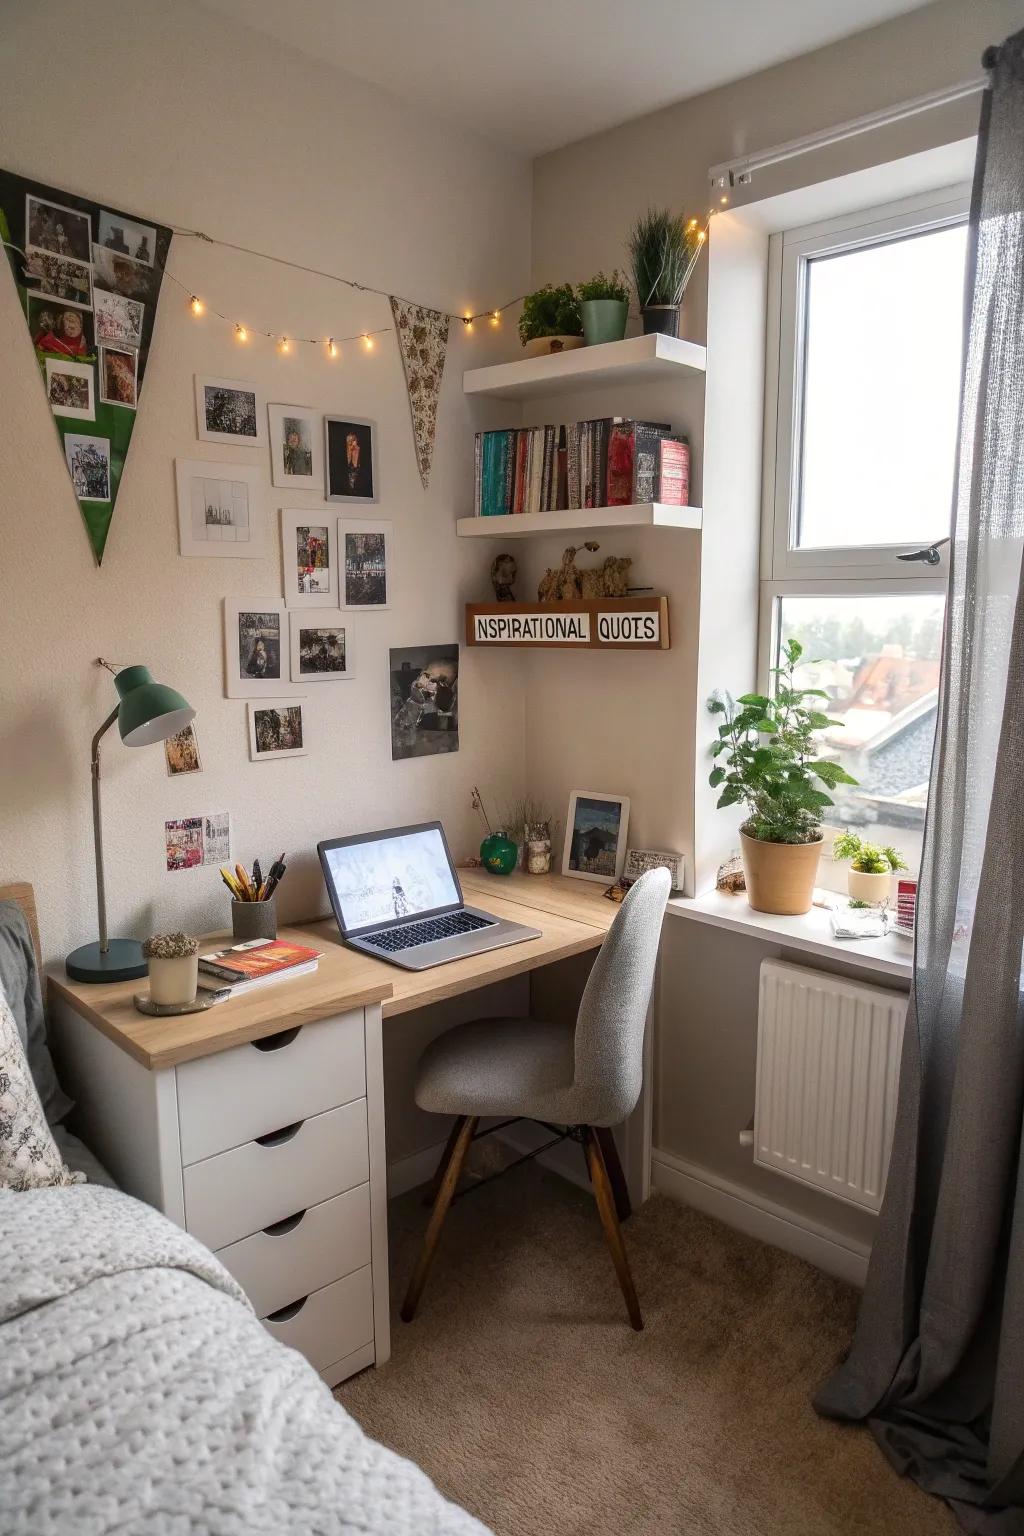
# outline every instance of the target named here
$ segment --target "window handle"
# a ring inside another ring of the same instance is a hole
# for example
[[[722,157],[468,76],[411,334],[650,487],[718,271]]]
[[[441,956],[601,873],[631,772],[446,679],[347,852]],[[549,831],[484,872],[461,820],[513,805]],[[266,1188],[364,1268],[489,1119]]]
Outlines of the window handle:
[[[948,535],[930,545],[912,552],[902,554],[895,556],[898,560],[906,562],[922,562],[932,567],[938,566],[941,562],[941,556],[939,552],[942,547],[950,542]]]

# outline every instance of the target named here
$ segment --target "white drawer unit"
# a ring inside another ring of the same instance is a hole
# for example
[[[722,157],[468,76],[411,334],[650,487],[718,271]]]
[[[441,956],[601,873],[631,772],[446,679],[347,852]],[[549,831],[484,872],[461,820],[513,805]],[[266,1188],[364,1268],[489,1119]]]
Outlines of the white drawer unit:
[[[239,1022],[248,1000],[232,1000],[205,1014],[215,1035],[193,1059],[167,1062],[166,1035],[157,1034],[145,1065],[64,995],[54,1006],[52,1023],[68,1085],[77,1100],[84,1134],[123,1190],[153,1204],[213,1250],[241,1285],[272,1336],[302,1352],[330,1385],[390,1355],[380,1002],[353,1006],[351,995],[334,1015],[288,1008],[284,982],[255,1037]],[[158,1020],[159,1031],[173,1029],[175,1020]]]

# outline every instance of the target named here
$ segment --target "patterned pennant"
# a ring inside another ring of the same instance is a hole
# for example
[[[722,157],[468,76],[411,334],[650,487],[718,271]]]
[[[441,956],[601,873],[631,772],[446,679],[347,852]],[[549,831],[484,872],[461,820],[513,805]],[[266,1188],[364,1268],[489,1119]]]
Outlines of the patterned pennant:
[[[437,410],[445,362],[449,328],[449,316],[391,296],[390,301],[408,391],[417,464],[424,489],[428,486],[436,427]]]
[[[97,562],[101,562],[136,417],[151,342],[155,313],[173,231],[164,226],[0,170],[0,229],[31,335],[65,461]]]

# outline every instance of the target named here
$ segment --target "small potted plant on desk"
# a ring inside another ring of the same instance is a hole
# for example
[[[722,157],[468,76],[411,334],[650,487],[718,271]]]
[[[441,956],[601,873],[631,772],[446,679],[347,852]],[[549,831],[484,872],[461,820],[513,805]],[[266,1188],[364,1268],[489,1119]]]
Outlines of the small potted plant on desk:
[[[782,915],[797,915],[810,910],[823,838],[820,819],[823,808],[834,804],[826,789],[857,782],[836,762],[819,756],[815,733],[840,723],[805,703],[805,699],[828,698],[821,690],[798,688],[794,674],[803,652],[800,643],[793,638],[785,644],[783,665],[772,669],[777,681],[772,697],[749,693],[736,700],[714,694],[707,704],[712,714],[724,716],[711,752],[719,760],[708,779],[712,787],[721,788],[718,808],[745,802],[749,813],[740,830],[742,858],[749,904],[756,910]]]
[[[694,218],[684,224],[682,215],[676,216],[666,209],[651,209],[637,220],[629,239],[629,252],[632,260],[634,283],[642,314],[644,335],[659,332],[678,337],[682,298],[706,237]]]
[[[893,874],[908,867],[899,850],[891,846],[881,846],[862,841],[860,837],[847,829],[833,841],[832,858],[838,862],[851,861],[848,876],[848,893],[851,899],[874,905],[885,903],[890,899]]]
[[[628,316],[629,292],[625,277],[616,268],[609,278],[601,271],[588,281],[580,283],[578,289],[582,319],[584,339],[587,346],[623,340]]]
[[[531,357],[557,353],[583,346],[583,329],[579,300],[571,284],[566,284],[556,287],[548,284],[525,298],[518,324],[519,333],[526,355]]]

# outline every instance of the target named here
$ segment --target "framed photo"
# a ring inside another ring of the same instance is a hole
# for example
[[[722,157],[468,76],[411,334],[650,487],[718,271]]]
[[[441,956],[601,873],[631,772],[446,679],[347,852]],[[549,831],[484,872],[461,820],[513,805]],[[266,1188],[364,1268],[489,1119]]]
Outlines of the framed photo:
[[[278,699],[248,704],[248,716],[250,747],[250,759],[255,762],[278,757],[307,755],[302,704],[286,699]]]
[[[296,684],[349,679],[354,675],[351,623],[344,621],[335,607],[312,611],[290,611],[290,673],[292,682]]]
[[[389,607],[392,543],[392,523],[388,521],[369,521],[341,518],[337,522],[337,550],[339,582],[339,606],[345,610],[383,610]]]
[[[80,420],[95,420],[95,409],[92,365],[75,362],[69,359],[46,357],[45,362],[45,371],[47,398],[55,415]]]
[[[99,370],[100,400],[104,403],[123,406],[134,410],[137,406],[137,374],[138,352],[133,349],[102,345],[99,350]]]
[[[87,214],[27,193],[26,199],[25,236],[27,247],[33,247],[81,262],[89,262],[92,237],[90,218]]]
[[[264,398],[256,385],[237,380],[196,376],[195,381],[198,437],[203,440],[240,446],[261,446],[266,444]]]
[[[129,298],[145,300],[151,297],[154,279],[154,268],[127,255],[121,254],[100,245],[92,244],[93,281],[96,288],[118,293]]]
[[[336,519],[322,511],[282,509],[280,513],[285,602],[288,607],[325,607],[338,605],[337,540]]]
[[[111,293],[96,289],[94,295],[95,335],[97,342],[138,349],[141,345],[143,320],[145,307],[143,303],[118,293]]]
[[[54,297],[67,304],[86,309],[92,308],[92,270],[88,263],[29,247],[26,253],[25,270],[26,283],[34,283],[33,292]]]
[[[287,650],[287,612],[282,601],[275,597],[250,599],[243,602],[228,599],[224,601],[225,656],[225,695],[230,698],[258,698],[294,692],[289,685]]]
[[[271,450],[272,482],[277,487],[314,490],[322,496],[324,488],[322,414],[308,407],[271,403],[267,406]]]
[[[396,760],[428,756],[457,751],[459,747],[459,720],[458,699],[459,645],[444,645],[391,649],[389,655],[392,758]]]
[[[641,850],[631,848],[627,850],[621,877],[623,881],[631,883],[650,870],[660,868],[667,868],[672,878],[672,890],[678,890],[682,884],[683,864],[683,856],[677,853],[649,850]]]
[[[81,360],[94,355],[87,328],[89,314],[80,308],[66,305],[47,297],[29,293],[27,301],[27,317],[34,345],[40,353]]]
[[[266,519],[263,507],[262,471],[255,466],[177,458],[175,465],[177,492],[180,554],[187,557],[263,558],[266,553]]]
[[[573,791],[570,795],[566,826],[562,870],[563,874],[606,884],[621,875],[624,863],[630,802],[627,797],[587,791]]]
[[[98,245],[122,256],[128,256],[149,266],[153,265],[156,243],[156,228],[102,209],[99,214]]]
[[[378,471],[376,449],[376,422],[353,417],[324,416],[326,500],[356,503],[376,503],[378,499]]]
[[[104,502],[110,500],[110,442],[107,438],[67,433],[64,437],[65,454],[76,497],[80,501],[95,501]]]
[[[194,726],[190,723],[164,741],[164,750],[168,776],[175,776],[203,771]]]

